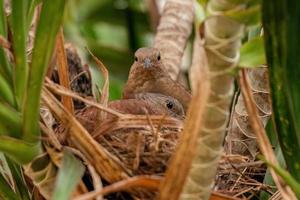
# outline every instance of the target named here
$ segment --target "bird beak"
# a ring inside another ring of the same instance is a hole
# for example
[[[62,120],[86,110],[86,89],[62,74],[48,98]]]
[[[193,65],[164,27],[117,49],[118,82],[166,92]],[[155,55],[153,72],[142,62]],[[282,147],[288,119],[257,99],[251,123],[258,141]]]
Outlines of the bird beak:
[[[149,58],[145,58],[144,61],[144,68],[150,68],[152,65],[151,60]]]

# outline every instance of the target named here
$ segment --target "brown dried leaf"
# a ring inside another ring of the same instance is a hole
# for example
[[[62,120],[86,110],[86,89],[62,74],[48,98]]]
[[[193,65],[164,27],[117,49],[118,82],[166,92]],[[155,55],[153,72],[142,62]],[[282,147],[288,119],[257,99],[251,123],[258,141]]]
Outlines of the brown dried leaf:
[[[107,70],[104,64],[88,49],[87,49],[90,54],[96,63],[98,67],[98,68],[102,74],[104,79],[104,84],[102,90],[101,90],[102,92],[100,100],[100,104],[107,106],[109,97],[109,75]]]
[[[138,187],[142,187],[145,188],[149,190],[157,190],[159,186],[161,178],[162,177],[154,176],[149,176],[146,175],[142,176],[137,176],[126,179],[122,181],[117,182],[108,186],[107,186],[100,190],[96,190],[85,194],[79,197],[74,199],[75,200],[88,200],[98,196],[99,195],[105,195],[114,192],[122,191],[127,190]]]
[[[48,90],[44,88],[42,95],[42,100],[50,109],[55,115],[59,119],[66,125],[69,129],[70,138],[72,142],[77,148],[87,159],[95,168],[98,173],[105,179],[110,182],[114,182],[128,177],[127,173],[130,173],[123,168],[121,163],[119,163],[117,158],[112,155],[104,148],[93,139],[89,134],[75,118],[66,110]]]
[[[191,67],[192,73],[197,73],[198,76],[193,76],[193,88],[194,90],[191,102],[188,111],[184,127],[183,132],[180,139],[179,144],[172,158],[170,163],[169,168],[166,173],[166,176],[161,185],[160,189],[160,193],[158,199],[163,200],[172,199],[174,200],[179,198],[185,182],[188,177],[192,162],[196,154],[198,141],[200,135],[199,133],[202,128],[201,124],[203,120],[203,116],[207,99],[209,94],[209,83],[207,78],[207,63],[205,51],[201,45],[199,40],[195,40],[194,46],[193,67]]]
[[[56,55],[58,67],[58,71],[59,81],[62,86],[68,89],[70,89],[69,71],[69,67],[68,67],[66,55],[64,45],[64,37],[62,28],[61,28],[57,36],[56,43]],[[74,114],[74,107],[73,102],[71,97],[66,96],[62,96],[62,100],[61,98],[62,103],[69,112],[71,112],[71,114]]]

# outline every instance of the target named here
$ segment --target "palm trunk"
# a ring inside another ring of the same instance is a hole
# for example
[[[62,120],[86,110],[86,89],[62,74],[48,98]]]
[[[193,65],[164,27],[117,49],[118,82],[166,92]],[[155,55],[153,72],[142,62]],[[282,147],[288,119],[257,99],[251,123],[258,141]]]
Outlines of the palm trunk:
[[[212,0],[206,5],[211,15],[205,22],[204,27],[204,33],[205,47],[208,60],[210,85],[211,90],[204,117],[204,122],[198,136],[198,144],[197,155],[193,161],[191,170],[182,194],[180,199],[208,199],[210,195],[216,172],[220,156],[223,150],[222,146],[230,112],[230,106],[232,99],[234,86],[233,81],[233,77],[227,73],[235,67],[239,59],[239,51],[244,25],[226,17],[221,13],[233,8],[238,5],[233,4],[228,1]]]

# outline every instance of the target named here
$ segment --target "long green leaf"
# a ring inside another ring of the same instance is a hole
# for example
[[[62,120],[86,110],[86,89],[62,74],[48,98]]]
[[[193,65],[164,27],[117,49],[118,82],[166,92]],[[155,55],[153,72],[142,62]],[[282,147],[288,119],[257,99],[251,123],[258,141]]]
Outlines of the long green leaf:
[[[18,196],[22,197],[19,199],[26,200],[30,200],[29,191],[28,192],[28,187],[26,184],[21,167],[21,166],[10,159],[11,158],[6,157],[6,161],[13,177],[14,178],[15,186],[16,191],[18,195]]]
[[[10,132],[7,134],[15,137],[19,137],[21,132],[21,123],[22,121],[21,116],[18,112],[13,109],[8,105],[6,105],[1,102],[0,103],[0,122],[3,127],[7,127]]]
[[[62,165],[59,171],[58,176],[52,198],[54,200],[66,200],[70,199],[71,194],[80,180],[84,172],[84,167],[81,161],[80,161],[73,155],[67,150],[64,150],[64,154],[63,158]]]
[[[20,200],[21,198],[17,195],[6,181],[2,174],[0,174],[0,199],[5,200]]]
[[[300,5],[298,0],[275,0],[271,2],[267,0],[263,0],[263,22],[265,37],[265,43],[267,59],[270,75],[272,94],[273,109],[275,116],[276,127],[280,144],[288,169],[290,172],[299,183],[300,179],[300,115],[300,44],[300,39],[299,35],[300,31]]]
[[[267,169],[264,179],[264,184],[267,185],[275,187],[273,190],[274,193],[276,190],[276,186],[270,171],[271,170]],[[283,157],[282,152],[279,145],[278,144],[275,148],[275,153],[276,157],[279,162],[280,166],[285,166],[285,162]],[[268,193],[264,191],[263,190],[260,194],[260,200],[269,200],[269,199],[271,195]]]
[[[2,36],[6,38],[7,37],[7,33],[6,22],[4,8],[4,0],[0,0],[0,33]]]
[[[28,67],[26,55],[26,25],[26,10],[27,0],[12,0],[11,2],[12,8],[12,12],[11,17],[12,23],[13,45],[13,52],[15,61],[14,72],[14,79],[15,93],[19,107],[20,108],[22,107],[23,99],[28,77]]]
[[[0,47],[0,73],[5,79],[11,83],[12,83],[11,70],[11,69],[7,61],[7,60],[6,56],[2,47]],[[0,35],[4,37],[5,38],[7,37],[6,16],[5,18],[4,7],[4,0],[0,0]]]
[[[39,142],[33,143],[27,143],[21,140],[6,136],[0,136],[0,150],[12,159],[18,163],[22,164],[26,164],[29,162],[40,153],[41,149],[40,143]]]
[[[32,20],[36,6],[43,1],[41,0],[29,0],[27,15],[27,28],[29,28],[32,21]]]
[[[54,47],[56,35],[61,24],[64,11],[65,0],[52,0],[50,1],[44,1],[42,9],[39,23],[37,29],[35,41],[35,45],[33,51],[32,60],[28,83],[24,109],[23,114],[24,118],[23,131],[23,138],[27,141],[36,141],[39,137],[40,133],[39,128],[39,111],[41,91],[42,85],[48,64]]]
[[[0,97],[11,105],[14,106],[16,106],[15,101],[14,95],[11,87],[5,78],[0,75]]]
[[[295,180],[293,176],[290,175],[290,173],[279,166],[274,165],[271,163],[267,161],[263,158],[260,158],[269,166],[287,183],[293,191],[298,199],[300,199],[300,183]]]

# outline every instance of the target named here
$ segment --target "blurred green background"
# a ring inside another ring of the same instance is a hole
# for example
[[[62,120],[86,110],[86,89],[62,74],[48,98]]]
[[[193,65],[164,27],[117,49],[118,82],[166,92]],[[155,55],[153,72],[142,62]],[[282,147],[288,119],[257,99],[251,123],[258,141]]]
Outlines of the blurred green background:
[[[108,70],[110,75],[110,100],[120,98],[123,85],[127,78],[129,69],[133,61],[133,55],[136,49],[143,46],[151,46],[154,34],[151,29],[149,16],[148,14],[146,1],[142,0],[70,0],[67,5],[64,26],[65,40],[74,44],[77,48],[84,64],[88,62],[89,66],[91,67],[93,79],[95,84],[101,84],[101,76],[95,71],[95,63],[90,60],[90,57],[85,49],[87,47],[104,63]]]

